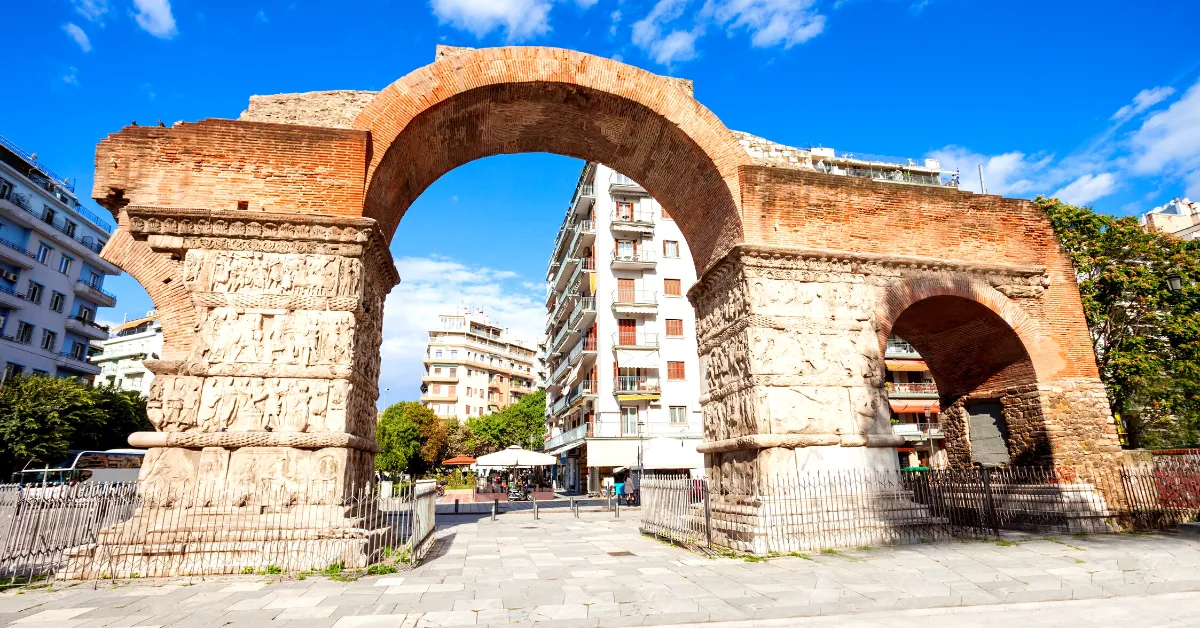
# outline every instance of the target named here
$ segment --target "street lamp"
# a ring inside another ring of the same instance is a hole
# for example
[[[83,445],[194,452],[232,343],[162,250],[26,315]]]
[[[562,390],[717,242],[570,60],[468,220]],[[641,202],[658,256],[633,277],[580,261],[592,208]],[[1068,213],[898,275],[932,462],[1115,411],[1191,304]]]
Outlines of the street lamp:
[[[1180,294],[1182,291],[1182,278],[1177,272],[1171,272],[1166,277],[1168,287],[1171,293],[1176,294]]]

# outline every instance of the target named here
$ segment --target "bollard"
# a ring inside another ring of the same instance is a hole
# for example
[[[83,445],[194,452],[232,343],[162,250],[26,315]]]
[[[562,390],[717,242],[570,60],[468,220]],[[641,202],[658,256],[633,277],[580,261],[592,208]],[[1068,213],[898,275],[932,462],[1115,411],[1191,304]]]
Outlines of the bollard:
[[[535,495],[532,499],[533,510],[534,520],[539,520],[538,503]]]
[[[619,497],[618,499],[614,504],[614,518],[619,518],[620,514],[620,502]]]
[[[459,500],[457,497],[454,501],[454,513],[457,514],[459,513]]]
[[[498,506],[498,499],[494,499],[492,507],[491,516],[491,521],[495,521],[497,516]]]
[[[575,518],[579,519],[579,511],[578,504],[573,497],[571,503],[571,507],[573,511]]]

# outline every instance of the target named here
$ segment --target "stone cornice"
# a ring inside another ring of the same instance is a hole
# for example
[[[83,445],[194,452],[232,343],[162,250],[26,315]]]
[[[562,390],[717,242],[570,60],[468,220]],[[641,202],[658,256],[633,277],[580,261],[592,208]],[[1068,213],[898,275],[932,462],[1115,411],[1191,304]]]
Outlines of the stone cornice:
[[[715,441],[701,443],[697,448],[698,453],[709,454],[740,450],[752,450],[774,448],[786,448],[791,449],[820,446],[863,447],[893,447],[902,446],[905,442],[902,436],[891,434],[756,434]]]
[[[954,272],[996,276],[1017,279],[1019,284],[1043,285],[1047,283],[1045,266],[940,259],[926,257],[752,244],[737,244],[708,268],[687,294],[694,304],[708,295],[713,287],[721,283],[721,279],[738,268],[807,270],[864,275],[879,275],[881,270],[888,269],[887,275],[903,275],[917,273]]]
[[[209,447],[233,448],[256,447],[292,447],[304,449],[344,448],[361,450],[373,454],[380,452],[380,447],[375,441],[351,434],[338,432],[204,432],[191,431],[187,432],[136,432],[129,435],[128,441],[131,446],[140,448],[175,447],[198,449]]]

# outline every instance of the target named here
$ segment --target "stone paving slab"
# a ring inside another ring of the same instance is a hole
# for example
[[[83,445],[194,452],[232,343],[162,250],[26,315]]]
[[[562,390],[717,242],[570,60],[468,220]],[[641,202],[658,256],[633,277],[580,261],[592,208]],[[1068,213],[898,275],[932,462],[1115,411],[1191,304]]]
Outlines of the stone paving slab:
[[[475,519],[439,518],[439,540],[432,556],[414,571],[341,583],[320,577],[271,579],[250,576],[131,581],[120,583],[63,583],[0,594],[0,624],[23,628],[89,628],[222,626],[344,628],[454,626],[746,626],[984,626],[993,628],[1001,612],[1008,625],[1019,615],[1023,628],[1079,623],[1086,616],[1090,625],[1200,625],[1200,539],[1174,536],[1019,537],[1014,544],[968,541],[846,551],[748,561],[738,557],[707,558],[638,534],[636,517],[584,514],[579,520],[568,514],[534,519],[527,513]]]

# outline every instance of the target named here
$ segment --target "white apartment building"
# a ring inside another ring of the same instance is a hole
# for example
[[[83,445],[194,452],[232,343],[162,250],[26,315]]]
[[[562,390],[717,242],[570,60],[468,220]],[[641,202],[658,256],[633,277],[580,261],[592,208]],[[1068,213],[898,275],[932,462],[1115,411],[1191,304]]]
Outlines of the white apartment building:
[[[1200,239],[1200,202],[1193,202],[1187,198],[1176,198],[1162,206],[1156,207],[1141,216],[1140,222],[1145,228],[1155,231],[1171,234],[1186,240]]]
[[[492,323],[483,312],[465,308],[456,313],[440,315],[438,328],[430,331],[424,360],[425,372],[422,378],[420,402],[440,417],[454,417],[464,422],[469,417],[490,414],[516,402],[523,396],[535,392],[534,381],[536,377],[536,348],[530,344],[510,337],[506,330]]]
[[[95,323],[98,308],[115,306],[116,297],[103,289],[104,276],[120,274],[120,269],[98,255],[114,227],[79,204],[70,181],[54,173],[36,158],[0,136],[0,365],[4,381],[17,374],[38,374],[92,381],[101,369],[88,361],[91,341],[109,338],[109,330]]]
[[[163,341],[162,327],[156,311],[152,310],[144,317],[123,323],[114,327],[109,339],[96,343],[102,350],[92,358],[91,362],[101,368],[97,383],[140,393],[148,397],[154,375],[144,366],[144,360],[157,359],[161,356]]]
[[[558,481],[560,488],[584,492],[598,492],[605,478],[626,469],[703,471],[703,456],[695,451],[701,439],[700,381],[694,311],[685,295],[697,278],[688,247],[676,223],[639,184],[601,164],[588,163],[584,168],[553,249],[548,271],[547,368],[547,417],[546,452],[559,457]]]

